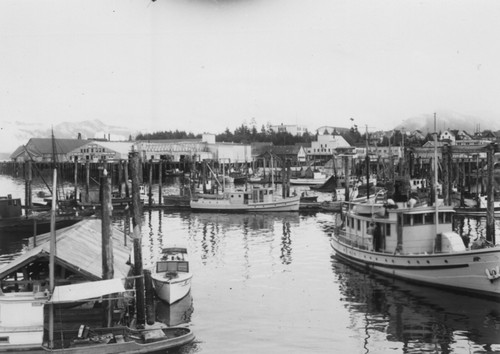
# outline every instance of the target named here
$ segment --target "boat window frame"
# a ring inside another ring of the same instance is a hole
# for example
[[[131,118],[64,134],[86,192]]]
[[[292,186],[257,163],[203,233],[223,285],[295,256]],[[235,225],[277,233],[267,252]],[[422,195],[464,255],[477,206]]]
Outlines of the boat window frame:
[[[422,214],[413,214],[412,223],[412,225],[424,225],[424,215]]]
[[[435,224],[435,214],[434,212],[424,213],[424,221],[426,225],[431,225]]]

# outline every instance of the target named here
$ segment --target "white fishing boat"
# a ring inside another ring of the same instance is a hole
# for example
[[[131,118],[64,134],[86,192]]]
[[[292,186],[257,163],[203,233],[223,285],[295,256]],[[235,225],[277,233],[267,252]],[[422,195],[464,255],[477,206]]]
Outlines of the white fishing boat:
[[[372,210],[367,202],[361,208],[359,203],[348,203],[344,221],[332,235],[331,245],[335,251],[336,256],[354,265],[392,277],[437,287],[500,299],[500,246],[493,244],[480,236],[472,242],[465,240],[453,230],[453,219],[455,212],[452,206],[446,206],[436,203],[432,206],[417,206],[409,201],[402,200],[392,205],[386,205],[382,213],[378,202]],[[435,166],[435,180],[437,181],[437,166]]]
[[[285,198],[276,198],[273,187],[255,187],[250,191],[238,190],[225,192],[216,198],[205,198],[201,196],[196,200],[191,200],[190,204],[191,210],[206,211],[242,212],[257,212],[298,211],[300,203],[300,196],[293,196]]]
[[[169,247],[162,250],[162,258],[156,262],[155,268],[152,272],[153,285],[156,293],[159,298],[167,303],[172,304],[186,296],[189,292],[191,288],[192,273],[189,270],[189,263],[187,253],[187,249],[182,247]]]
[[[334,233],[331,242],[337,256],[355,265],[390,276],[420,283],[500,298],[500,247],[488,244],[485,240],[479,239],[466,248],[461,236],[453,231],[452,224],[454,209],[450,206],[439,206],[436,215],[434,206],[386,208],[382,215],[378,204],[370,214],[368,204],[361,207],[362,213],[357,212],[359,203],[349,203],[344,226]]]

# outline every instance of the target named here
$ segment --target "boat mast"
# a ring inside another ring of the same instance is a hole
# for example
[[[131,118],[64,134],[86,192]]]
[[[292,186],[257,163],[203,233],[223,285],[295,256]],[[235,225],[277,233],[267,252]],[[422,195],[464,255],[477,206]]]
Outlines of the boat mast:
[[[51,212],[50,233],[50,244],[49,267],[49,289],[51,296],[54,290],[55,284],[55,263],[56,241],[55,222],[56,208],[57,202],[56,197],[57,193],[53,193],[52,200]],[[49,348],[53,348],[54,336],[54,316],[53,305],[51,302],[49,305]],[[57,170],[55,167],[53,170],[53,191],[56,191],[57,185]]]
[[[368,127],[366,124],[366,133],[365,131],[366,138],[365,136],[366,144],[366,154],[365,158],[366,166],[366,190],[367,196],[366,194],[367,202],[369,201],[370,193],[370,188],[369,184],[370,176],[370,159],[369,155],[368,132]]]
[[[273,191],[274,189],[274,170],[273,161],[273,157],[272,152],[270,157],[271,171],[271,184]]]
[[[437,236],[438,232],[438,217],[439,213],[438,198],[438,173],[437,152],[437,134],[436,117],[436,113],[434,113],[434,189],[435,201],[434,199],[435,207],[435,233]]]

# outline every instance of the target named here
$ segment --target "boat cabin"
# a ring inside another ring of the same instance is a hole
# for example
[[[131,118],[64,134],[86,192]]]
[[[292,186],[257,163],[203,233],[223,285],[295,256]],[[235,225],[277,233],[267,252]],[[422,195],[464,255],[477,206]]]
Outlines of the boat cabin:
[[[0,196],[0,219],[4,219],[18,217],[22,216],[22,212],[21,199],[19,198],[13,198],[10,194],[6,196]]]
[[[377,205],[350,203],[345,222],[346,236],[360,248],[376,252],[388,253],[415,254],[445,252],[465,250],[465,246],[461,237],[454,232],[452,227],[454,211],[452,207],[440,206],[438,214],[437,236],[435,219],[436,215],[434,207],[403,208],[388,208],[382,204]]]
[[[166,272],[168,273],[189,272],[189,263],[187,257],[187,249],[182,247],[170,247],[162,250],[162,256],[161,260],[156,263],[156,273],[162,273]]]
[[[273,188],[265,188],[255,187],[250,191],[238,190],[224,193],[224,199],[228,200],[231,205],[245,205],[255,203],[269,203],[274,201],[274,192]]]

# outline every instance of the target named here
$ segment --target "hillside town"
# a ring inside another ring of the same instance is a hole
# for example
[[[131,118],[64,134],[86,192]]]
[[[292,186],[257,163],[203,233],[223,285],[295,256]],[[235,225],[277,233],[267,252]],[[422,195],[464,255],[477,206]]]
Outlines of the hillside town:
[[[427,158],[434,145],[433,134],[425,134],[418,130],[413,131],[395,130],[360,134],[357,129],[326,126],[319,127],[314,134],[310,134],[305,127],[294,125],[282,125],[270,126],[270,133],[279,134],[299,139],[307,134],[309,142],[299,142],[292,145],[286,145],[286,139],[276,142],[241,142],[219,141],[216,135],[205,133],[199,136],[180,139],[145,139],[145,135],[135,140],[130,137],[128,141],[112,141],[111,136],[107,135],[99,139],[94,138],[84,139],[80,135],[73,139],[55,137],[55,145],[51,137],[33,137],[10,154],[9,161],[20,163],[27,161],[48,162],[55,160],[59,162],[100,163],[104,161],[119,161],[127,158],[129,153],[133,151],[138,152],[143,161],[156,160],[165,160],[178,167],[187,162],[208,160],[232,164],[249,164],[269,153],[284,161],[289,160],[293,166],[323,165],[335,155],[347,154],[354,158],[364,160],[368,155],[371,161],[402,158],[405,150],[411,151],[413,157]],[[463,130],[450,129],[437,133],[438,147],[446,145],[466,148],[482,146],[500,141],[500,133],[487,130],[471,134]]]

